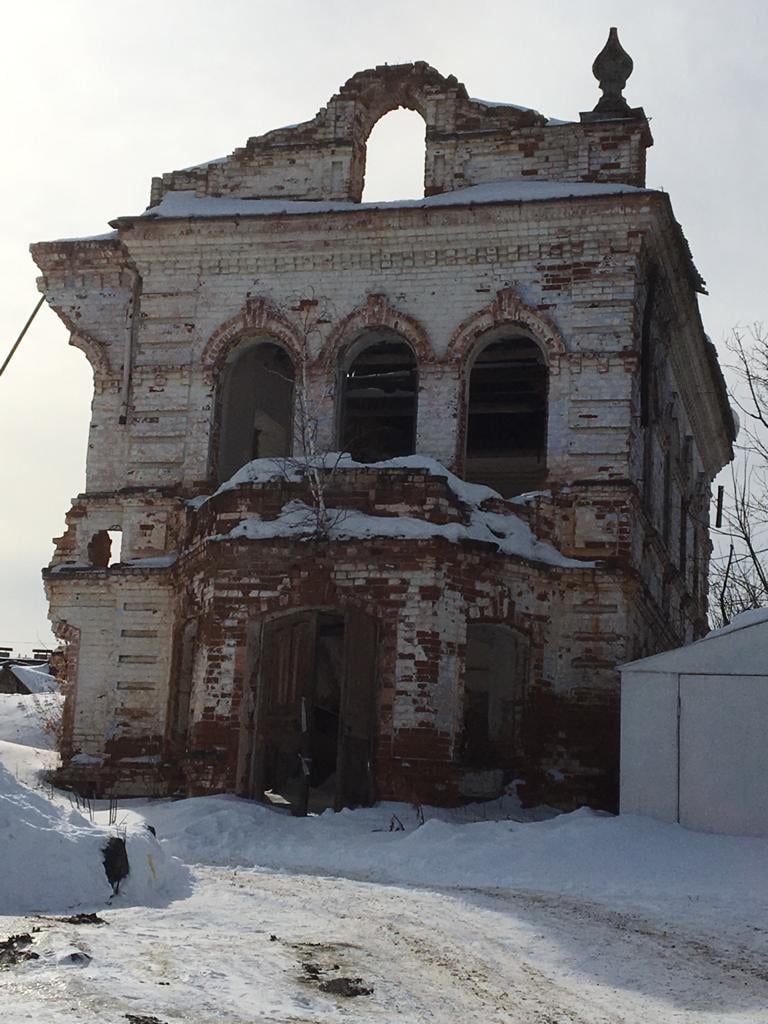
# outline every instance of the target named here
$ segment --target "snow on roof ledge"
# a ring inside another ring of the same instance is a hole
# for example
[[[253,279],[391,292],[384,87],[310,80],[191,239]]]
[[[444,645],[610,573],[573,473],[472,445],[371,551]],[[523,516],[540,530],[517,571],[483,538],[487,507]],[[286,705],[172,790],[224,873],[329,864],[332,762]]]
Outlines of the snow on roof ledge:
[[[256,459],[241,468],[214,493],[219,494],[245,485],[279,479],[302,480],[312,466],[330,471],[364,469],[382,470],[397,469],[416,470],[445,479],[448,487],[469,510],[469,521],[439,524],[407,515],[374,515],[347,508],[329,508],[325,510],[326,537],[331,540],[382,538],[420,540],[439,537],[450,542],[474,541],[494,546],[500,553],[563,568],[590,569],[597,563],[566,557],[551,544],[536,537],[528,523],[513,511],[489,511],[481,507],[488,500],[506,501],[490,487],[464,482],[435,459],[418,455],[401,457],[370,464],[358,462],[345,453],[325,453],[313,459]],[[228,534],[218,534],[208,539],[219,541],[238,539],[261,540],[290,537],[299,540],[310,540],[317,535],[318,519],[316,510],[300,501],[288,501],[276,518],[267,520],[253,515],[241,521]],[[204,497],[188,501],[190,508],[200,508],[208,499]],[[530,496],[523,495],[516,499],[506,499],[508,504],[524,504]]]
[[[414,470],[445,479],[450,489],[461,502],[478,506],[488,499],[502,499],[498,492],[484,485],[466,482],[452,473],[439,461],[428,456],[416,455],[403,456],[372,463],[365,463],[354,460],[347,452],[325,452],[314,457],[290,458],[260,458],[247,463],[219,487],[215,494],[219,494],[242,485],[267,482],[279,479],[299,481],[305,478],[310,469],[316,468],[331,471],[339,471],[363,469],[381,471],[392,469]],[[208,498],[192,500],[197,505],[202,504]]]
[[[10,669],[14,676],[32,693],[54,692],[58,690],[58,680],[49,672],[48,667],[39,666],[35,667],[15,664],[11,664]]]
[[[690,644],[633,661],[619,666],[621,672],[640,673],[675,673],[689,675],[768,675],[768,607],[746,611],[736,616],[731,623]],[[754,629],[748,637],[742,634]]]
[[[137,217],[124,218],[130,220],[225,217],[236,216],[265,216],[281,214],[316,214],[381,209],[428,209],[436,207],[476,204],[541,201],[572,198],[586,198],[610,195],[650,193],[654,190],[618,183],[539,181],[514,180],[477,185],[424,198],[370,203],[276,199],[247,199],[228,197],[199,196],[192,190],[168,191],[158,205],[149,208]]]
[[[744,611],[735,616],[733,620],[727,625],[711,632],[699,642],[699,644],[735,631],[751,627],[759,624],[768,621],[768,608],[758,608]]]

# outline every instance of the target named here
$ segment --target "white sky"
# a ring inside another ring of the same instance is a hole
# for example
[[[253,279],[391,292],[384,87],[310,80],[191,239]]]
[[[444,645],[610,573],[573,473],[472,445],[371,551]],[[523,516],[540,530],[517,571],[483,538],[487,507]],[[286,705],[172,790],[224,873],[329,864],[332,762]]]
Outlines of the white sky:
[[[151,176],[227,153],[253,135],[311,117],[352,73],[379,64],[423,60],[464,82],[470,95],[532,106],[549,115],[573,120],[600,97],[590,66],[614,24],[636,67],[625,92],[631,104],[646,108],[656,143],[649,152],[648,185],[667,189],[712,296],[701,302],[706,329],[719,344],[734,325],[768,319],[766,164],[768,153],[768,6],[760,0],[665,0],[579,0],[409,0],[295,0],[278,4],[259,0],[132,0],[37,0],[33,5],[4,7],[0,62],[4,149],[0,172],[0,360],[4,357],[38,298],[29,242],[106,231],[108,219],[146,207]],[[72,497],[82,490],[91,388],[91,369],[53,313],[44,306],[0,384],[0,642],[21,651],[52,643],[40,577]],[[381,124],[382,146],[370,146],[371,198],[405,198],[417,194],[413,171],[422,161],[408,117],[392,114]]]

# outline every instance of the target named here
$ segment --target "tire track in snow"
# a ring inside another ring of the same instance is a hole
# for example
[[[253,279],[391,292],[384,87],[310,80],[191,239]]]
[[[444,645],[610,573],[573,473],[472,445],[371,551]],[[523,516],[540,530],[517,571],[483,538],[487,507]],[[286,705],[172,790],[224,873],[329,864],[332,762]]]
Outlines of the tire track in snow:
[[[115,907],[106,912],[110,926],[85,933],[64,925],[46,924],[39,946],[51,950],[80,940],[95,958],[84,970],[35,963],[0,975],[3,1024],[32,1020],[48,1024],[124,1024],[126,1012],[151,1014],[170,1024],[472,1024],[703,1024],[768,1023],[768,969],[760,953],[701,930],[564,896],[491,890],[424,890],[333,878],[197,867],[193,895],[162,908]],[[344,1000],[320,992],[301,972],[307,950],[324,971],[358,978],[374,986],[373,995]],[[5,919],[3,929],[28,931],[29,921]]]
[[[367,953],[355,964],[375,985],[378,992],[398,1014],[399,1021],[476,1024],[624,1024],[625,1018],[606,1011],[585,992],[573,993],[518,956],[507,935],[503,944],[490,937],[486,919],[494,913],[464,906],[451,895],[424,890],[406,889],[337,880],[256,874],[247,884],[311,907],[319,922],[320,913],[327,919],[326,928],[337,934],[343,920],[346,930],[353,930],[355,947]],[[370,960],[392,964],[391,972],[371,975]]]

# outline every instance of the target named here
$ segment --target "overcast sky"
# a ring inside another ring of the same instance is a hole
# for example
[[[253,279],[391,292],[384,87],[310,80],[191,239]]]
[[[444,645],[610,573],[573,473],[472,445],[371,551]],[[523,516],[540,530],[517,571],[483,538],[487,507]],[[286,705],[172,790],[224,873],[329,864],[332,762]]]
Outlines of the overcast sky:
[[[650,116],[656,145],[649,151],[648,185],[668,190],[711,295],[701,301],[705,326],[719,345],[734,325],[768,320],[766,178],[768,147],[768,5],[759,0],[608,2],[604,0],[410,0],[184,1],[38,0],[5,8],[0,60],[3,119],[0,358],[6,353],[38,298],[29,242],[106,231],[109,218],[141,211],[147,205],[151,176],[222,155],[273,127],[308,119],[353,72],[380,64],[423,60],[464,82],[470,95],[534,107],[550,116],[574,120],[600,97],[590,66],[613,24],[636,65],[625,95]],[[0,642],[21,651],[52,643],[40,577],[72,497],[83,489],[92,374],[83,354],[67,346],[68,333],[45,306],[0,383],[0,453],[3,485],[0,506]],[[393,114],[381,122],[371,143],[367,199],[414,197],[422,158],[410,118]]]

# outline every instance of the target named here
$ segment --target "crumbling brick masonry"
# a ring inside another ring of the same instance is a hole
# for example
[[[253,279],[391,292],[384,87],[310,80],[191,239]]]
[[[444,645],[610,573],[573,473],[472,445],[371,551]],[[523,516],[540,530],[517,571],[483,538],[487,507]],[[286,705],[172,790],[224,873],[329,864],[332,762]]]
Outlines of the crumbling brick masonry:
[[[353,76],[312,120],[255,138],[223,159],[155,179],[147,211],[115,220],[108,236],[34,244],[43,292],[93,366],[94,390],[85,493],[75,499],[45,578],[54,626],[66,649],[66,700],[62,780],[85,791],[121,794],[231,791],[307,807],[355,805],[382,798],[449,803],[496,796],[515,779],[528,798],[612,807],[616,798],[618,665],[705,633],[710,481],[731,456],[734,428],[714,350],[702,330],[695,293],[703,288],[667,195],[644,187],[649,122],[621,96],[622,54],[614,33],[596,66],[605,97],[574,123],[552,122],[533,110],[470,99],[463,85],[422,63],[373,69]],[[425,198],[362,205],[366,140],[377,119],[400,105],[418,111],[426,122]],[[123,535],[120,561],[109,550],[117,530]]]

